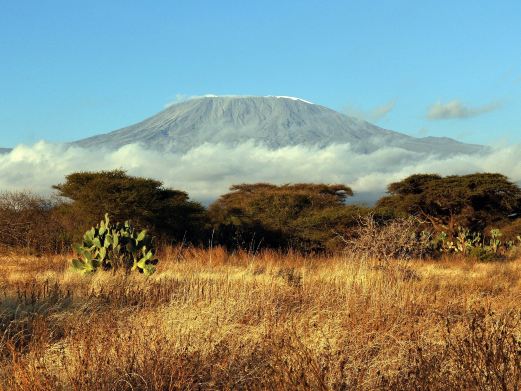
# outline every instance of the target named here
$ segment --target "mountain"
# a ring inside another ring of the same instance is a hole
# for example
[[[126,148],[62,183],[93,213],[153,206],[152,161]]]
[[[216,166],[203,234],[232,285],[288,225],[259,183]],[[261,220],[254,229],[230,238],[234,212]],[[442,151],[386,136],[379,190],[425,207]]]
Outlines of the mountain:
[[[193,98],[171,106],[159,113],[136,124],[105,134],[99,135],[78,141],[72,144],[84,147],[115,149],[131,143],[139,143],[149,149],[185,152],[206,143],[220,143],[232,146],[252,140],[256,143],[263,144],[272,149],[297,145],[324,147],[334,144],[342,144],[349,143],[356,152],[369,153],[383,147],[397,147],[416,152],[425,152],[443,155],[462,153],[474,153],[483,150],[482,146],[461,143],[452,139],[431,137],[417,138],[381,128],[368,122],[351,117],[317,104],[311,103],[301,99],[289,97],[212,97]]]
[[[0,154],[5,154],[9,153],[12,149],[8,148],[0,148]]]

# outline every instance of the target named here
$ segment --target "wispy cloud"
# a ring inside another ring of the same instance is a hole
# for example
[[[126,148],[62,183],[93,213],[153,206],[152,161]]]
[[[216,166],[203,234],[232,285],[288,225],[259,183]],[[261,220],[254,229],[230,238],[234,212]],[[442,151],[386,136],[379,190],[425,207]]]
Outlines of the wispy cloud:
[[[415,173],[461,174],[477,172],[502,172],[515,181],[521,181],[521,145],[493,150],[486,154],[472,155],[457,155],[447,158],[386,147],[369,154],[356,153],[348,144],[335,145],[322,149],[310,147],[296,146],[273,150],[248,142],[234,147],[217,144],[205,144],[184,154],[151,152],[138,145],[128,145],[115,151],[89,150],[76,147],[40,142],[31,146],[18,146],[10,154],[0,155],[0,190],[20,190],[25,189],[47,194],[51,192],[51,185],[62,182],[67,174],[77,171],[93,171],[120,168],[128,170],[129,174],[161,179],[167,186],[187,191],[195,199],[205,202],[210,201],[227,191],[230,185],[245,182],[271,182],[276,183],[307,182],[343,183],[351,186],[356,193],[377,196],[383,193],[387,184]]]
[[[429,107],[426,115],[427,119],[432,120],[459,119],[463,119],[475,117],[495,110],[502,106],[501,102],[497,101],[481,106],[471,107],[464,104],[458,100],[453,100],[445,103],[438,102]]]
[[[369,110],[362,110],[357,108],[353,106],[348,106],[343,110],[345,114],[354,117],[365,120],[371,122],[376,122],[382,119],[386,116],[395,108],[396,104],[396,100],[392,100],[382,105]]]
[[[189,95],[181,94],[176,94],[174,99],[168,101],[164,106],[165,109],[171,106],[182,102],[190,99],[190,97]]]

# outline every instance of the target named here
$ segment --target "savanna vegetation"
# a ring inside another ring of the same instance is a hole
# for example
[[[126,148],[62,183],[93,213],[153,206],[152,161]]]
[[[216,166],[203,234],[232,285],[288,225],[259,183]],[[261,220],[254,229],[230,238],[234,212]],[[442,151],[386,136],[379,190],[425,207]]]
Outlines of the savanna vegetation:
[[[388,194],[371,207],[348,203],[354,191],[346,185],[306,184],[276,185],[265,183],[235,185],[207,207],[191,200],[186,192],[167,188],[158,180],[130,176],[121,170],[73,173],[67,176],[64,183],[53,186],[57,193],[49,199],[29,193],[3,193],[0,197],[0,246],[25,250],[33,253],[64,252],[82,239],[84,232],[98,223],[108,213],[112,221],[122,223],[129,220],[137,229],[146,229],[155,239],[158,245],[182,244],[203,247],[222,245],[231,251],[242,249],[256,250],[265,248],[306,253],[336,253],[350,250],[361,233],[369,225],[380,234],[394,235],[398,232],[394,227],[406,221],[407,230],[398,230],[416,244],[428,247],[411,255],[425,254],[431,257],[440,256],[450,248],[456,248],[458,240],[469,243],[459,246],[482,246],[492,239],[501,241],[494,254],[504,256],[520,242],[521,226],[521,189],[501,174],[478,174],[442,177],[434,174],[413,175],[388,186]]]
[[[521,189],[500,174],[477,174],[461,176],[415,175],[389,185],[388,194],[372,207],[348,203],[354,191],[346,185],[306,184],[237,184],[208,207],[192,201],[184,191],[165,188],[160,181],[129,176],[122,170],[90,173],[73,173],[55,186],[56,196],[47,198],[28,193],[3,193],[0,197],[0,261],[5,271],[0,276],[0,390],[179,390],[183,389],[362,390],[518,390],[521,386]]]
[[[464,258],[416,261],[384,261],[325,255],[308,256],[264,250],[256,253],[226,251],[222,248],[204,249],[173,247],[160,252],[156,273],[147,278],[138,273],[110,272],[84,275],[70,269],[70,256],[33,256],[5,255],[0,258],[4,271],[0,276],[0,390],[214,390],[239,389],[262,390],[517,390],[521,387],[521,265],[519,261],[497,262],[474,262]]]

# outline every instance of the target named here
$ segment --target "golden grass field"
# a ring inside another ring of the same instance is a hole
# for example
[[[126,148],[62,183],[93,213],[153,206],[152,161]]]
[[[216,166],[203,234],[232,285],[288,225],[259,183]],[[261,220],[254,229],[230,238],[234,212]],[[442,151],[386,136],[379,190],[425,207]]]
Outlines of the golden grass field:
[[[45,256],[39,257],[5,254],[0,257],[3,272],[0,276],[0,390],[176,390],[180,389],[361,390],[518,390],[521,386],[521,261],[482,263],[461,260],[443,261],[365,261],[343,257],[313,257],[265,252],[256,255],[245,253],[230,255],[221,249],[202,250],[170,248],[162,252],[157,273],[150,277],[99,272],[93,276],[83,276],[69,269],[70,256]]]

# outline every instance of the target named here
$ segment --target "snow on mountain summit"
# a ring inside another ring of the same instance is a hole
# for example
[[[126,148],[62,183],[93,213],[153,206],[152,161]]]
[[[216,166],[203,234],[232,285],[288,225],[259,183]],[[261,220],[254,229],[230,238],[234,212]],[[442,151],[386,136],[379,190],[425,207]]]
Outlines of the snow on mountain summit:
[[[299,101],[310,104],[314,104],[314,103],[307,100],[302,99],[297,97],[287,96],[265,96],[268,97],[272,97],[282,99],[288,99],[296,101]]]
[[[138,143],[149,149],[184,153],[205,143],[235,146],[248,141],[263,145],[271,149],[301,145],[322,148],[336,144],[349,144],[354,151],[361,153],[369,153],[384,147],[395,147],[414,152],[444,155],[472,153],[482,151],[484,147],[475,145],[461,143],[447,138],[417,138],[381,128],[368,122],[348,116],[317,104],[313,104],[303,99],[289,96],[208,96],[173,104],[157,114],[138,123],[112,132],[77,141],[74,145],[92,148],[116,149],[127,144]]]

